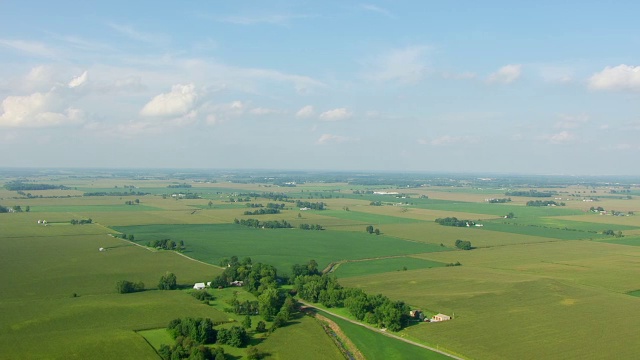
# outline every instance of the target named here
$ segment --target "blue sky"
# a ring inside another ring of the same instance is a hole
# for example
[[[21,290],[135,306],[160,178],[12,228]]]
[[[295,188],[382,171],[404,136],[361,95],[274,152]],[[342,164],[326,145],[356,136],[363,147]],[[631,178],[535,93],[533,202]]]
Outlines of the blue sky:
[[[250,168],[472,172],[603,175],[639,175],[640,139],[640,3],[633,1],[541,1],[531,2],[495,1],[244,1],[153,1],[4,1],[0,3],[0,167],[93,167]]]

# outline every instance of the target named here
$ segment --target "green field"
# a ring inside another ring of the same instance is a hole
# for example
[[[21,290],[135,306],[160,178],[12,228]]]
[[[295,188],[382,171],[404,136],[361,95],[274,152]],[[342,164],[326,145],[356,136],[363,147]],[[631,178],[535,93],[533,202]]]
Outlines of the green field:
[[[450,357],[425,349],[414,346],[369,330],[361,326],[356,325],[331,315],[325,312],[320,312],[325,316],[336,322],[341,329],[351,340],[367,359],[376,360],[399,359],[397,360],[408,359],[418,359],[439,360],[450,359]]]
[[[441,267],[446,266],[446,264],[439,262],[409,257],[396,257],[392,258],[342,263],[334,273],[340,278],[356,276],[369,275],[397,271],[403,271],[428,268]]]
[[[311,259],[316,260],[321,268],[334,261],[353,259],[363,259],[394,255],[403,255],[448,250],[439,246],[407,241],[384,235],[376,236],[365,232],[313,231],[305,231],[297,229],[261,229],[249,228],[239,225],[150,225],[114,227],[116,231],[135,235],[136,242],[143,244],[156,239],[168,238],[185,241],[187,248],[185,254],[202,261],[217,264],[222,258],[236,255],[240,258],[248,256],[256,261],[274,265],[282,272],[288,272],[292,265],[298,263],[305,263]]]

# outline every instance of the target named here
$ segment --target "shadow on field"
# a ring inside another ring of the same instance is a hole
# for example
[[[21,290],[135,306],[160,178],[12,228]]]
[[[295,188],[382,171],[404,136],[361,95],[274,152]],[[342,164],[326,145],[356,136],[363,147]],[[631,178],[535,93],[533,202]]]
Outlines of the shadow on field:
[[[104,247],[105,250],[116,249],[116,248],[127,247],[136,246],[132,244],[128,244],[124,243],[123,244],[117,245],[106,247]]]

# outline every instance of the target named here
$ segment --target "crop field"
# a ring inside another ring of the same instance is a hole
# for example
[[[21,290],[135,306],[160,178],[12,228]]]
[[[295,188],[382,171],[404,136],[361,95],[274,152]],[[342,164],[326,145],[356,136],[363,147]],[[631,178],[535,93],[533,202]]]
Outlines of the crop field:
[[[361,261],[357,261],[342,263],[334,273],[340,278],[356,276],[369,275],[397,271],[403,271],[419,269],[442,267],[447,265],[444,263],[409,257],[394,257],[390,258]]]
[[[443,323],[415,323],[398,334],[469,359],[499,359],[634,358],[640,350],[636,332],[640,325],[640,214],[640,204],[635,187],[621,198],[607,187],[568,186],[558,190],[566,206],[528,207],[525,202],[541,198],[513,197],[509,204],[489,204],[484,199],[506,197],[503,189],[440,186],[413,188],[321,182],[300,183],[295,187],[279,187],[270,183],[210,182],[161,177],[103,178],[54,176],[33,179],[37,182],[68,186],[69,190],[33,190],[31,198],[1,188],[0,205],[29,207],[29,212],[0,213],[0,283],[0,358],[158,359],[153,347],[171,340],[162,328],[172,319],[185,316],[208,317],[218,321],[242,321],[239,316],[225,312],[226,302],[237,291],[237,298],[254,300],[254,295],[235,288],[211,291],[217,298],[209,304],[200,303],[186,291],[155,291],[159,277],[173,271],[184,288],[211,280],[221,272],[220,259],[235,256],[276,266],[280,275],[289,273],[293,264],[316,260],[320,269],[337,262],[333,273],[343,286],[356,287],[402,301],[429,314],[444,313],[456,317]],[[341,354],[314,319],[301,316],[266,338],[253,341],[273,359],[339,359]],[[335,319],[368,359],[439,359],[443,356],[406,344],[341,320]],[[290,197],[281,201],[266,197],[251,197],[250,203],[285,203],[280,214],[246,216],[247,204],[232,199],[251,193],[284,193]],[[232,224],[234,219],[287,220],[292,229],[261,229]],[[147,242],[168,238],[185,243],[184,257],[177,252],[147,248]],[[143,281],[147,290],[131,294],[116,294],[115,285],[118,280]],[[480,222],[482,227],[455,227],[439,225],[434,219],[451,216]],[[296,200],[325,203],[327,210],[298,210]],[[82,196],[83,192],[126,192],[143,192],[149,195]],[[623,216],[599,215],[588,210],[592,205],[623,212]],[[391,195],[353,194],[353,190],[374,191],[409,193],[408,199]],[[465,252],[454,247],[457,239],[470,241],[473,249]],[[298,229],[298,224],[319,224],[326,230],[310,231]],[[230,356],[240,360],[246,350],[224,347]],[[94,224],[71,225],[70,220],[90,218]],[[380,236],[364,232],[368,224],[380,229]],[[116,237],[122,233],[136,236],[133,243]],[[621,231],[622,238],[603,234],[603,230]],[[582,202],[587,197],[601,197],[593,202]],[[371,206],[370,201],[383,201],[383,206]],[[188,199],[176,195],[188,193],[196,197]],[[504,218],[510,211],[516,215],[512,220]],[[336,313],[346,315],[347,309],[336,309]],[[180,184],[192,185],[181,188],[167,187]],[[138,198],[139,204],[125,205]]]
[[[384,235],[378,236],[361,232],[306,231],[296,229],[261,229],[249,228],[239,225],[157,225],[114,227],[115,231],[135,235],[135,241],[142,244],[158,239],[170,238],[176,240],[184,240],[187,245],[186,255],[205,262],[216,264],[223,258],[235,255],[241,258],[249,255],[256,261],[274,265],[283,272],[288,272],[292,265],[298,263],[305,263],[311,259],[315,259],[321,268],[333,261],[374,258],[384,256],[403,255],[448,250],[438,246],[407,241]]]

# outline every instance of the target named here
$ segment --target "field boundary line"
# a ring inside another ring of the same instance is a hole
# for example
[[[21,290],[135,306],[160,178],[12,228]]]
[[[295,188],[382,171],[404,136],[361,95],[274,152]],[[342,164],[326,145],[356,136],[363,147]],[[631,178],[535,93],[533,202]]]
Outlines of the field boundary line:
[[[338,314],[317,307],[313,304],[304,301],[298,298],[297,301],[308,307],[315,309],[319,311],[325,312],[331,315],[356,325],[361,326],[370,330],[388,337],[396,339],[412,345],[426,349],[431,351],[436,352],[449,357],[453,359],[460,360],[465,360],[464,358],[460,357],[430,346],[422,344],[418,342],[404,338],[399,336],[373,327],[359,322]]]
[[[223,269],[224,268],[213,264],[207,263],[200,260],[195,259],[184,254],[176,251],[172,251],[176,254],[186,258],[192,261],[193,261],[206,265],[214,267],[221,269]]]

